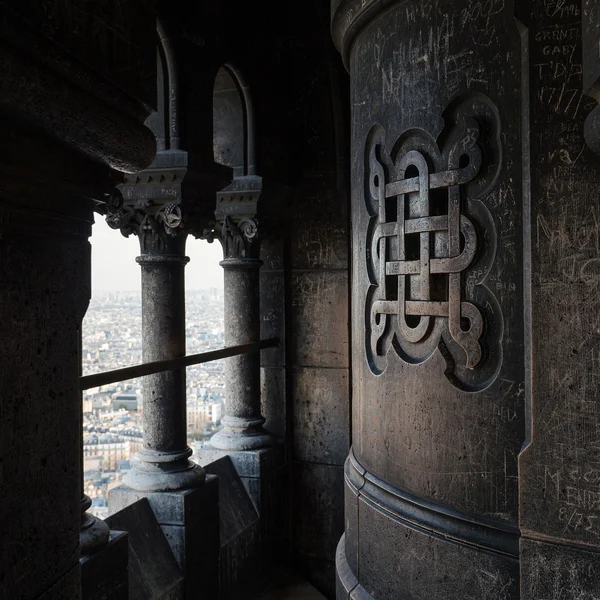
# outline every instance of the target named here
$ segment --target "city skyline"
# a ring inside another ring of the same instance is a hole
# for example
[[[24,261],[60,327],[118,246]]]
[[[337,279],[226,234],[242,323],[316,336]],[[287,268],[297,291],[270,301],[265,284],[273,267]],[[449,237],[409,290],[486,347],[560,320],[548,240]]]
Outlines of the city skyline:
[[[140,266],[134,260],[139,254],[139,244],[136,236],[132,234],[129,238],[125,238],[118,230],[111,229],[106,223],[103,217],[96,215],[90,241],[92,248],[92,296],[97,292],[139,292],[141,288]],[[189,236],[186,246],[186,255],[191,259],[186,268],[186,289],[192,291],[213,288],[223,289],[223,273],[219,263],[222,258],[222,250],[219,241],[210,243]]]
[[[92,501],[91,514],[104,519],[108,514],[107,500],[109,491],[121,483],[125,474],[131,467],[131,458],[141,449],[143,441],[143,378],[136,378],[86,390],[82,393],[83,423],[84,482],[85,491]],[[82,334],[82,374],[87,375],[142,363],[142,317],[139,291],[95,291],[83,323]],[[186,368],[186,399],[188,446],[197,452],[220,427],[225,401],[225,385],[224,360],[217,360]],[[207,290],[186,290],[186,349],[188,354],[207,352],[224,346],[224,310],[222,289],[214,287]]]

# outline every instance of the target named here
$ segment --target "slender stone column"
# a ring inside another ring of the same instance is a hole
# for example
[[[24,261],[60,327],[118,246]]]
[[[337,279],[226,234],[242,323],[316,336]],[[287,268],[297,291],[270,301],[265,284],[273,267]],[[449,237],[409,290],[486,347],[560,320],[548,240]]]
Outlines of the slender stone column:
[[[143,412],[144,446],[135,459],[135,465],[125,478],[125,483],[137,491],[163,491],[196,487],[204,482],[205,476],[203,469],[188,459],[193,452],[187,445],[185,368],[146,376],[143,382]],[[185,356],[185,289],[184,268],[189,259],[184,255],[185,235],[181,234],[169,240],[154,239],[150,244],[148,236],[157,236],[148,216],[140,234],[142,255],[137,258],[142,270],[142,315],[143,363]]]
[[[184,219],[179,201],[156,205],[147,200],[125,202],[121,194],[117,193],[106,203],[107,223],[127,236],[133,233],[139,238],[141,253],[137,260],[141,267],[142,287],[142,323],[143,361],[148,362],[185,357],[185,287],[184,268],[189,259],[185,255],[185,242]],[[143,381],[143,412],[144,446],[134,459],[134,466],[124,480],[129,487],[140,492],[154,492],[192,488],[201,485],[205,479],[204,469],[189,460],[192,451],[187,445],[185,368],[146,376]]]
[[[258,257],[256,220],[244,219],[236,223],[226,216],[220,228],[220,238],[223,246],[225,258],[220,264],[224,269],[225,323],[225,342],[227,346],[256,342],[260,340],[259,293],[259,272],[262,262]],[[222,450],[248,450],[266,447],[274,442],[273,437],[262,429],[265,419],[261,416],[260,395],[260,357],[258,353],[251,353],[226,359],[226,415],[222,421],[224,428],[212,437],[211,445]]]

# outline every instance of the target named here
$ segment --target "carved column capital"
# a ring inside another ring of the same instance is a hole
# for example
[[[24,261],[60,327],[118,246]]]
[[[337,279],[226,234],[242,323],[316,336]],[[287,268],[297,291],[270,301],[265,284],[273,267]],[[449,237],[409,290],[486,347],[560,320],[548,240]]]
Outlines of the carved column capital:
[[[189,219],[185,213],[182,201],[178,199],[170,202],[157,202],[144,198],[126,202],[118,189],[108,198],[101,211],[105,216],[107,224],[113,229],[121,231],[122,235],[129,237],[132,233],[139,238],[141,254],[168,254],[176,252],[187,235],[186,225]]]
[[[133,234],[139,237],[141,253],[158,255],[175,254],[182,250],[188,233],[202,231],[207,227],[213,215],[214,190],[220,186],[224,176],[222,167],[214,164],[204,164],[194,155],[182,150],[170,150],[158,153],[151,167],[144,171],[133,174],[125,175],[123,183],[119,183],[106,198],[105,202],[98,207],[97,211],[104,215],[109,226],[120,231],[126,238]]]
[[[218,192],[215,214],[215,220],[198,236],[212,243],[216,238],[222,243],[224,260],[241,259],[258,259],[260,251],[260,237],[258,211],[258,205],[262,191],[262,178],[255,176],[247,176],[234,179],[230,186]]]
[[[224,260],[239,259],[258,259],[259,251],[259,223],[257,218],[248,218],[242,219],[236,222],[232,217],[225,216],[222,222],[215,221],[211,224],[211,228],[204,231],[201,237],[211,243],[217,238],[221,243],[223,250]]]

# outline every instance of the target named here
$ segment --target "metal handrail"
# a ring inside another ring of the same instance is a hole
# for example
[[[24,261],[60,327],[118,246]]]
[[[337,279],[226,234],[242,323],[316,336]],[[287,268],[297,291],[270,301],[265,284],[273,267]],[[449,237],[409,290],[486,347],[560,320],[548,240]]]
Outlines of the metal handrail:
[[[80,377],[80,387],[82,391],[100,386],[184,367],[196,365],[243,354],[259,351],[266,348],[276,347],[279,343],[279,338],[270,338],[262,341],[223,348],[221,349],[178,358],[145,363],[133,366]]]

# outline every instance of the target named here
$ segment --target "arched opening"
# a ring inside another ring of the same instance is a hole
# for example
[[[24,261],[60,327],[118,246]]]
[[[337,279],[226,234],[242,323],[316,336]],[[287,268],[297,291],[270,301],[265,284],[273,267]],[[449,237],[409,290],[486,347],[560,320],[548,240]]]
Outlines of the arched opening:
[[[240,73],[230,65],[223,65],[216,74],[213,96],[213,149],[215,162],[232,168],[234,178],[255,174],[254,135],[254,128],[252,106],[249,90]]]

